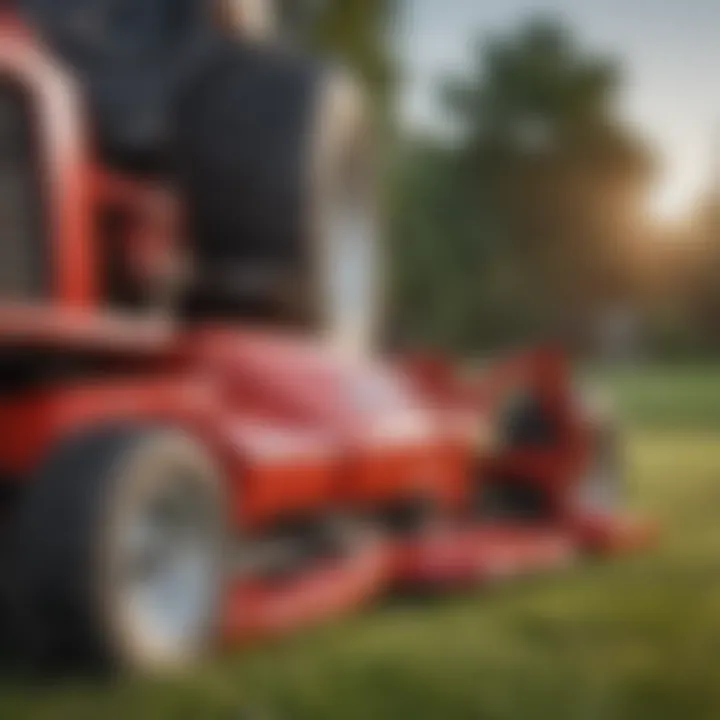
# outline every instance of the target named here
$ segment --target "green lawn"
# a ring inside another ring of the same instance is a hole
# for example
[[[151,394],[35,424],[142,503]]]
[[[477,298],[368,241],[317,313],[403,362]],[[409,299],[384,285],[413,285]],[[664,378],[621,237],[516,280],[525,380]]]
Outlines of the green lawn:
[[[691,370],[622,374],[612,379],[629,422],[629,456],[636,508],[658,515],[667,529],[661,547],[645,556],[572,569],[561,576],[537,579],[487,594],[404,606],[382,606],[353,619],[275,645],[222,659],[195,676],[169,681],[128,681],[111,687],[73,684],[41,689],[11,684],[0,687],[0,720],[62,718],[70,720],[210,719],[265,720],[427,720],[531,720],[543,718],[582,720],[715,720],[720,717],[720,372]]]

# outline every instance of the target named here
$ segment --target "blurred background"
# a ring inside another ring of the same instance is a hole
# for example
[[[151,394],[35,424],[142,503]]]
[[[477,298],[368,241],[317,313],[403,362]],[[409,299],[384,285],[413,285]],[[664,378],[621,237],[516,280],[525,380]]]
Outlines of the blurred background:
[[[484,0],[346,0],[310,3],[301,30],[319,50],[336,55],[357,70],[371,87],[384,134],[393,293],[391,331],[394,341],[478,353],[539,337],[560,337],[605,359],[710,359],[720,350],[720,288],[714,279],[720,260],[720,101],[714,89],[714,70],[720,62],[716,33],[720,18],[720,6],[712,0],[609,0]]]

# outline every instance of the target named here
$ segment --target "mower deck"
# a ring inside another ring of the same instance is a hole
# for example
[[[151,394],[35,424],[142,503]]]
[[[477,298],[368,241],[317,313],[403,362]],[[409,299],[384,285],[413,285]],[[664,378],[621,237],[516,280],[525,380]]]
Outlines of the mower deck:
[[[325,561],[313,570],[277,578],[238,581],[231,587],[226,604],[223,638],[228,645],[242,644],[279,636],[347,614],[389,590],[409,590],[437,592],[487,585],[508,580],[559,571],[572,565],[582,553],[617,554],[643,549],[655,541],[657,529],[648,523],[619,518],[589,518],[577,526],[574,533],[550,526],[528,526],[506,523],[449,528],[417,538],[376,544],[352,558]]]
[[[584,552],[603,556],[622,555],[641,551],[655,544],[658,540],[660,533],[658,525],[651,521],[627,515],[598,514],[577,519],[573,530],[574,541]]]
[[[641,550],[655,542],[657,531],[654,525],[625,518],[585,518],[572,532],[550,526],[529,526],[500,523],[449,528],[418,538],[376,544],[353,558],[329,560],[319,565],[313,570],[278,578],[237,581],[230,590],[226,606],[223,636],[229,645],[241,644],[279,636],[347,614],[388,590],[409,590],[437,592],[487,585],[508,580],[559,571],[570,566],[584,553],[611,555]]]
[[[230,589],[225,609],[223,637],[228,644],[241,644],[278,636],[349,613],[381,594],[385,589],[387,574],[387,551],[382,545],[374,545],[352,558],[328,560],[311,570],[275,579],[237,581]]]
[[[392,585],[402,589],[440,590],[487,584],[504,579],[561,569],[572,563],[577,553],[574,544],[566,534],[549,527],[526,527],[514,524],[489,524],[451,529],[413,541],[397,543],[392,554]]]

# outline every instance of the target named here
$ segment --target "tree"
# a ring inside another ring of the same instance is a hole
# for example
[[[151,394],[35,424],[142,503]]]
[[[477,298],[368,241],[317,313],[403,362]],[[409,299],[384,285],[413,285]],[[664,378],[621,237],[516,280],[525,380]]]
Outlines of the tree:
[[[478,213],[474,197],[475,192],[464,171],[463,154],[430,137],[406,138],[396,169],[390,233],[393,264],[393,323],[396,338],[409,345],[431,345],[461,351],[489,344],[503,344],[511,341],[523,322],[511,300],[518,294],[517,277],[496,250],[498,233],[489,215]]]
[[[633,278],[627,271],[625,249],[641,229],[642,198],[652,167],[646,147],[615,117],[615,102],[620,76],[615,64],[585,53],[561,24],[536,19],[511,36],[492,40],[479,54],[479,61],[470,77],[452,82],[445,88],[446,103],[464,128],[464,168],[475,190],[479,215],[494,217],[494,225],[502,230],[503,255],[509,256],[526,292],[520,301],[544,311],[547,320],[563,324],[576,318],[583,321],[602,304],[633,293]]]
[[[386,113],[391,106],[396,84],[396,60],[392,51],[392,28],[399,12],[398,0],[284,0],[279,3],[281,13],[286,19],[312,48],[324,55],[334,57],[356,72],[369,90],[381,112]]]
[[[468,76],[450,81],[443,87],[443,99],[462,130],[457,146],[428,153],[428,141],[416,143],[414,162],[425,169],[408,168],[403,212],[414,220],[395,219],[404,266],[402,286],[419,282],[422,256],[432,256],[436,275],[423,281],[447,307],[443,314],[453,316],[454,336],[467,346],[510,341],[515,337],[586,322],[602,304],[631,296],[634,290],[629,248],[641,227],[642,200],[652,168],[648,151],[614,115],[614,101],[621,77],[615,64],[585,53],[561,24],[535,20],[509,36],[496,38],[483,45]],[[416,312],[408,299],[404,301],[406,316]],[[414,238],[408,232],[408,223],[415,223]],[[437,327],[427,328],[430,336],[437,336]]]

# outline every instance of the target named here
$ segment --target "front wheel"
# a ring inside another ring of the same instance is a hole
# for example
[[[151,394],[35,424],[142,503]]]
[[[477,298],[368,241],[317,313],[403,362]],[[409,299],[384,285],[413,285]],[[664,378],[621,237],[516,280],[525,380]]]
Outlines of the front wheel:
[[[19,515],[17,545],[20,586],[29,630],[46,660],[75,661],[143,671],[182,667],[202,657],[212,642],[221,600],[224,570],[225,527],[220,477],[204,452],[191,438],[179,433],[153,429],[124,428],[104,430],[71,440],[51,455],[30,490]]]

